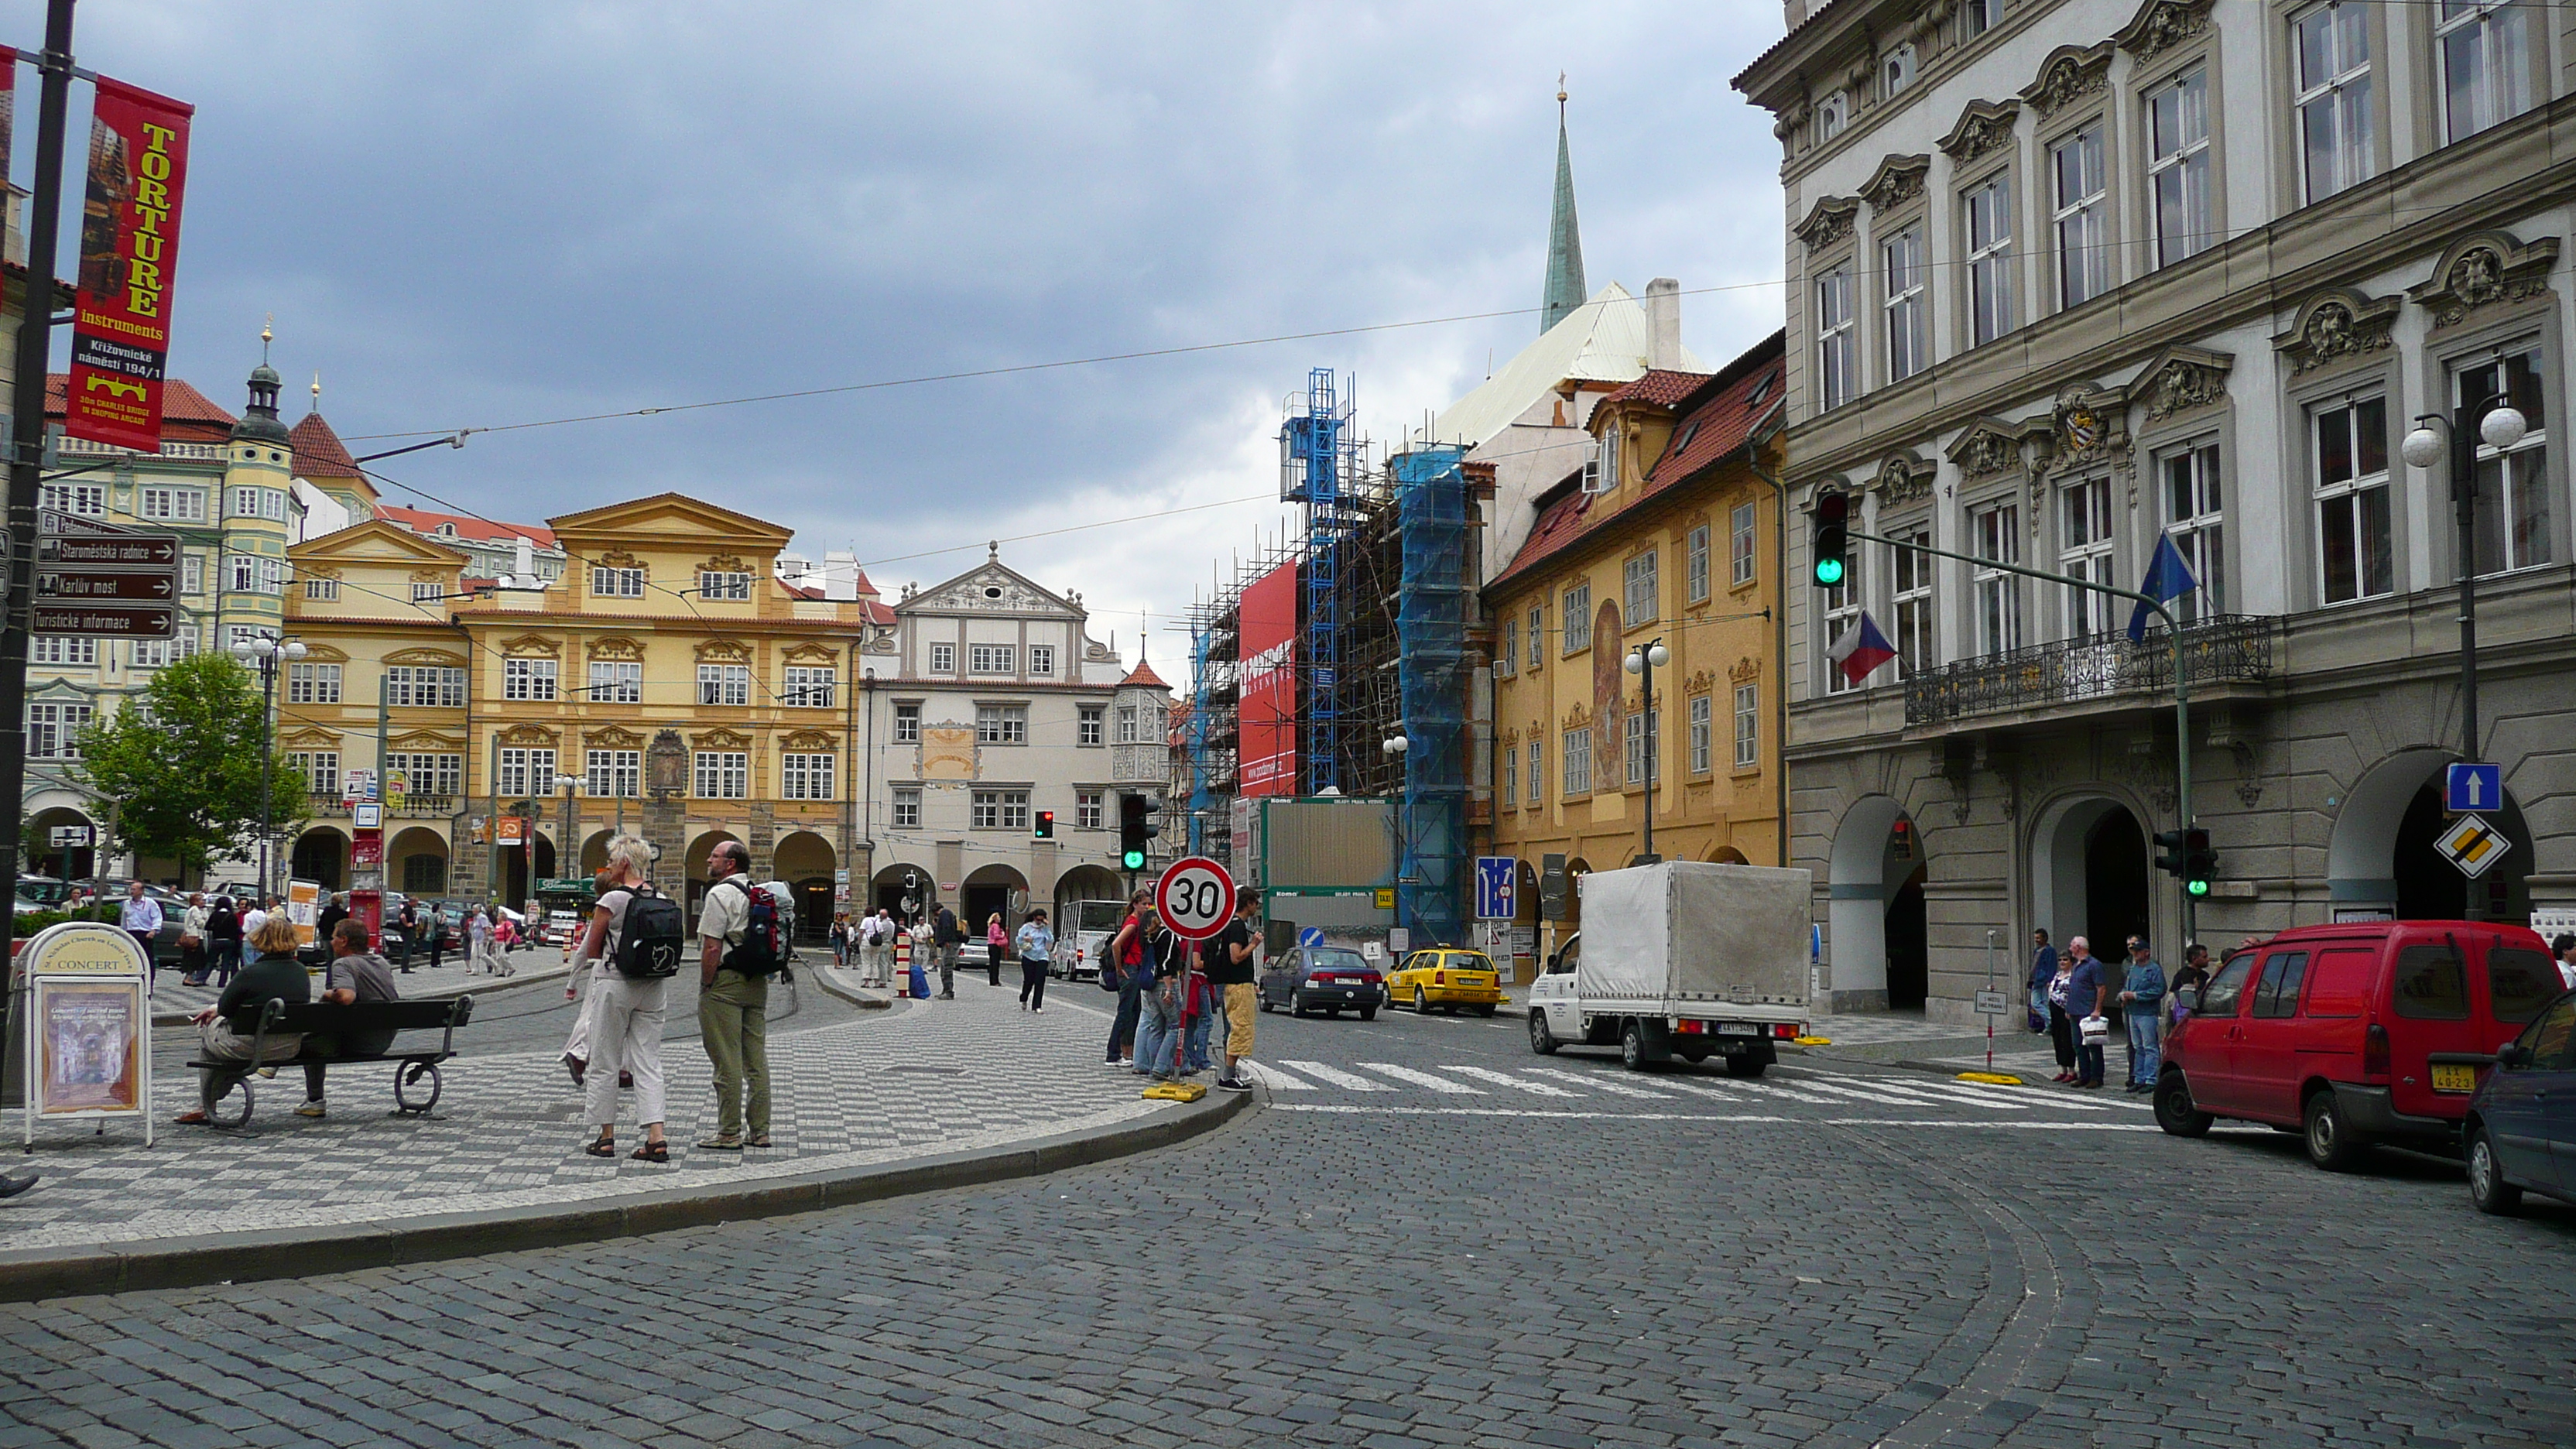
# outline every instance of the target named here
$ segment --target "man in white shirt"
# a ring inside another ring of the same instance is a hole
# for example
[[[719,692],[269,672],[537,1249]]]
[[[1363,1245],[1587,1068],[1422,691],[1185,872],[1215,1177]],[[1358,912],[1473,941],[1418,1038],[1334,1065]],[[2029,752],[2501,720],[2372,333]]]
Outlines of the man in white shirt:
[[[142,881],[129,882],[127,898],[120,904],[119,925],[137,939],[147,959],[147,975],[157,974],[156,941],[163,922],[162,911],[158,901],[147,896]]]
[[[255,896],[253,905],[242,917],[242,939],[246,942],[256,935],[260,926],[265,923],[270,912],[268,898]]]

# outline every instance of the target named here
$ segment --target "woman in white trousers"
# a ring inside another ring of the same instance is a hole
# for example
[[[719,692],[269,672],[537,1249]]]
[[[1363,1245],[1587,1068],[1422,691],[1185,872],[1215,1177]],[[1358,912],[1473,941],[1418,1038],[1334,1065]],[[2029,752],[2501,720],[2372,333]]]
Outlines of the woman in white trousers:
[[[661,1051],[667,992],[667,978],[630,978],[619,972],[616,961],[625,910],[639,890],[646,890],[652,850],[641,838],[621,834],[608,843],[607,862],[615,884],[600,898],[576,959],[576,972],[586,968],[592,976],[584,1020],[589,1036],[590,1061],[584,1076],[587,1116],[598,1126],[598,1135],[583,1151],[593,1157],[614,1158],[620,1071],[632,1074],[637,1114],[646,1140],[631,1156],[644,1162],[667,1163],[665,1088]]]

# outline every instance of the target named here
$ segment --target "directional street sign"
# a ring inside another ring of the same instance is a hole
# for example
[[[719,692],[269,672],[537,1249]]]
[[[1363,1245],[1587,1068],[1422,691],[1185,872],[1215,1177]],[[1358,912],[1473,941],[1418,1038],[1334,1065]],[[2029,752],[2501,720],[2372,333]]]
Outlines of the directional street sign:
[[[178,557],[178,542],[172,534],[97,537],[85,536],[48,536],[38,539],[38,565],[84,568],[176,569]]]
[[[2453,762],[2446,769],[2446,810],[2455,814],[2493,811],[2502,807],[2501,764],[2473,762]]]
[[[51,510],[41,511],[32,627],[35,634],[147,639],[176,638],[180,545],[174,533],[92,522]]]
[[[1301,947],[1313,948],[1323,946],[1325,942],[1325,933],[1323,928],[1310,926],[1298,929],[1297,944]]]
[[[83,605],[39,604],[32,611],[32,633],[39,635],[65,635],[141,639],[170,639],[176,637],[176,611],[172,606],[136,604]]]
[[[2475,879],[2510,852],[2510,843],[2503,833],[2480,815],[2463,815],[2435,839],[2435,848],[2458,867],[2466,877]]]
[[[39,600],[134,600],[168,602],[178,593],[175,570],[148,572],[77,572],[49,569],[36,574],[36,593]]]
[[[1517,859],[1505,856],[1476,857],[1476,917],[1481,920],[1508,920],[1516,916]]]

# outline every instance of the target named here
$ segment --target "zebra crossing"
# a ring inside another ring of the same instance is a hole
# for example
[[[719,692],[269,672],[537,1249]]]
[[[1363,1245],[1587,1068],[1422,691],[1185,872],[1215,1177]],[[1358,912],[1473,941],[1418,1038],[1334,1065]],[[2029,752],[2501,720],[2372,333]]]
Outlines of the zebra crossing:
[[[1295,1058],[1244,1062],[1244,1073],[1270,1093],[1274,1104],[1300,1110],[1415,1112],[1444,1110],[1471,1115],[1597,1115],[1599,1107],[1644,1112],[1721,1108],[1768,1111],[1793,1105],[1875,1115],[1992,1114],[1994,1120],[2023,1119],[2023,1125],[2131,1125],[2148,1109],[2140,1102],[2079,1098],[2038,1088],[1776,1068],[1758,1080],[1672,1071],[1643,1077],[1606,1064],[1594,1071],[1534,1064],[1507,1069],[1456,1062],[1417,1066],[1370,1059],[1335,1063]],[[1341,1102],[1365,1094],[1365,1105]]]

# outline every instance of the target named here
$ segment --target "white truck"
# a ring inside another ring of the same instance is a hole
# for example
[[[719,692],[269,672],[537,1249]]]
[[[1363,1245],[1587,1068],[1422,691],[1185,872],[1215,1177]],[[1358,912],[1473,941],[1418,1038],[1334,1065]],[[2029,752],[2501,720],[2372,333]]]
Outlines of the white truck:
[[[1777,1044],[1806,1034],[1811,876],[1807,870],[1676,861],[1583,875],[1579,880],[1581,930],[1558,951],[1529,992],[1529,1037],[1534,1052],[1551,1055],[1564,1045],[1618,1045],[1625,1065],[1642,1072],[1677,1055],[1694,1064],[1719,1055],[1733,1076],[1756,1077],[1776,1060]]]
[[[1069,919],[1058,923],[1058,949],[1050,970],[1051,974],[1074,980],[1097,980],[1104,949],[1124,921],[1126,906],[1124,901],[1087,899],[1070,902]]]

